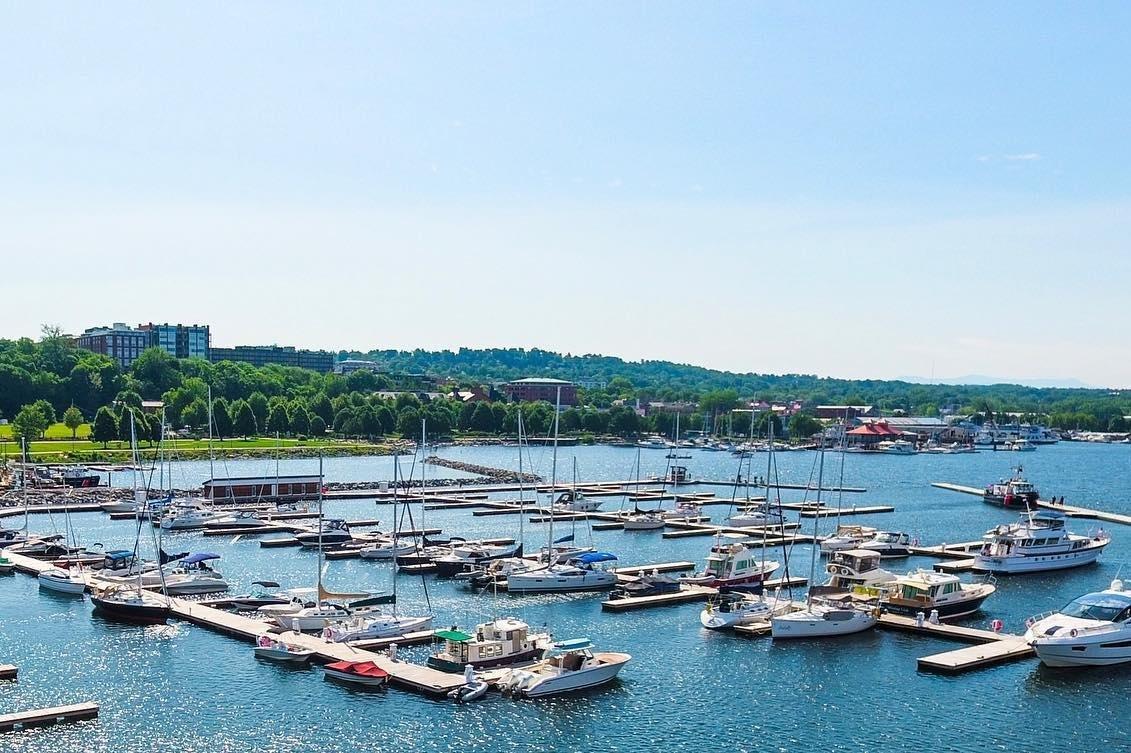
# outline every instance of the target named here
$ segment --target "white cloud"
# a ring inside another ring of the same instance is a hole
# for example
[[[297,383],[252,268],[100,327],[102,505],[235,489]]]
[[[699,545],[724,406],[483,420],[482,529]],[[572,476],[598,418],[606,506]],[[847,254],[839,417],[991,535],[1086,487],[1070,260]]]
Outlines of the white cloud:
[[[1023,153],[1004,155],[1004,159],[1008,161],[1039,161],[1042,157],[1039,153],[1031,152]]]

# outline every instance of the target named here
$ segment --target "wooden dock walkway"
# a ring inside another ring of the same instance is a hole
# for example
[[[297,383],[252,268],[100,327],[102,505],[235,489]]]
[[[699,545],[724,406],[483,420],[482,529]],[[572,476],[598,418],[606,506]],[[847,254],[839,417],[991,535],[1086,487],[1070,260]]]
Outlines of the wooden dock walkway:
[[[956,674],[975,669],[1029,657],[1036,654],[1021,636],[1012,635],[990,643],[981,644],[919,658],[917,661],[918,669],[947,674]]]
[[[842,508],[829,508],[823,507],[818,510],[801,510],[798,515],[803,518],[811,518],[818,517],[822,518],[885,513],[895,512],[895,507],[890,505],[873,505],[871,506],[857,506]]]
[[[1124,525],[1131,525],[1131,515],[1122,514],[1065,504],[1055,504],[1047,500],[1037,500],[1037,506],[1044,509],[1059,511],[1071,518],[1094,519]],[[932,482],[931,486],[942,489],[982,497],[984,489],[943,482]]]
[[[30,727],[51,725],[61,723],[92,719],[97,718],[99,711],[99,706],[91,701],[82,703],[0,715],[0,732],[9,732]]]

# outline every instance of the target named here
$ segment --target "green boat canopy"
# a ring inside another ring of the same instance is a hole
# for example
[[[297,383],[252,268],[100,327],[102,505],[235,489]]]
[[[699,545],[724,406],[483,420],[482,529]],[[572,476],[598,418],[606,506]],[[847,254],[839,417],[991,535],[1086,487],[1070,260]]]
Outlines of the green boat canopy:
[[[436,632],[436,636],[442,639],[457,642],[465,642],[471,640],[473,636],[457,630],[442,630]]]

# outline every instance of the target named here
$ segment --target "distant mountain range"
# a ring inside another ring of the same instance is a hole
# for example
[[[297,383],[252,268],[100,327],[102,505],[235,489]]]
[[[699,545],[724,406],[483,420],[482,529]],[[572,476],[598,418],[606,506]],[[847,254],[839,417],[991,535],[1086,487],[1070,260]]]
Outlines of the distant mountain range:
[[[968,385],[986,386],[1000,384],[1010,384],[1038,388],[1099,389],[1094,386],[1073,378],[1052,379],[1036,378],[1010,378],[976,374],[934,379],[920,376],[902,376],[895,378],[901,381],[922,384]]]

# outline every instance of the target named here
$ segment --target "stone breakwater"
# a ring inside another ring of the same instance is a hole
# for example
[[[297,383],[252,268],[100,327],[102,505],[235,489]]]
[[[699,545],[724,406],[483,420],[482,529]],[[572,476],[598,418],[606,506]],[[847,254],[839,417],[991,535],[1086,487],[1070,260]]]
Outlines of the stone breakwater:
[[[479,475],[493,482],[512,483],[539,483],[544,480],[538,475],[527,473],[519,473],[513,470],[495,468],[442,458],[434,455],[427,458],[423,461],[429,464]]]

